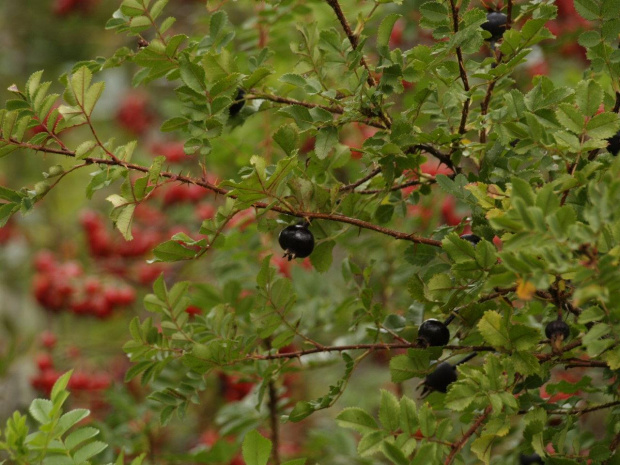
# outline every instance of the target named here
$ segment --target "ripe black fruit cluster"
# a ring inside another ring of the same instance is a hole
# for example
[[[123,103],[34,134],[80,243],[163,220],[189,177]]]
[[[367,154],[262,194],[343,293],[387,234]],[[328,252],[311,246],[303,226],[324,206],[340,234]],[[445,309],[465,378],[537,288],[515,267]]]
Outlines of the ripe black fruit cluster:
[[[487,21],[481,25],[481,28],[487,31],[491,34],[491,37],[485,40],[496,42],[501,39],[506,29],[507,21],[507,17],[504,13],[498,12],[489,12],[487,15]]]
[[[239,88],[236,95],[235,100],[235,101],[229,108],[229,114],[231,117],[237,115],[245,105],[245,101],[244,96],[245,96],[245,92],[243,89]]]
[[[449,330],[445,324],[435,319],[428,319],[421,324],[418,330],[418,342],[423,346],[444,346],[450,341],[450,334]]]
[[[285,252],[284,257],[287,257],[289,261],[295,258],[304,258],[309,256],[312,252],[315,244],[313,234],[308,228],[309,224],[304,222],[298,224],[289,226],[280,232],[278,240],[280,245]]]

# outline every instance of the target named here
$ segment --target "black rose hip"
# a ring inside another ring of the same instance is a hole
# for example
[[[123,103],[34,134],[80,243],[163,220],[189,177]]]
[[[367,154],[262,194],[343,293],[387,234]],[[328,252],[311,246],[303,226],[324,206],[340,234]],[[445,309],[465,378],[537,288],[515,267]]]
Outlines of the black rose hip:
[[[308,228],[308,223],[300,223],[300,224],[288,226],[280,232],[278,240],[280,245],[285,252],[284,257],[287,257],[289,261],[295,258],[304,258],[309,256],[312,252],[314,248],[314,238],[312,233]]]
[[[489,12],[487,15],[487,22],[483,23],[481,26],[482,29],[488,31],[492,36],[486,40],[495,42],[501,39],[506,29],[507,20],[507,16],[503,13],[499,12]]]
[[[554,350],[559,350],[561,346],[563,341],[567,340],[570,334],[570,329],[567,323],[566,323],[560,319],[557,319],[547,324],[545,328],[545,333],[546,337],[550,339],[552,346]]]
[[[427,375],[424,382],[425,390],[432,390],[444,393],[446,393],[449,385],[457,380],[457,374],[456,367],[447,362],[443,362],[438,365],[434,371]]]
[[[482,239],[478,236],[474,234],[462,234],[460,237],[461,239],[466,240],[473,244],[474,246],[478,244],[481,240]]]
[[[418,341],[424,346],[444,346],[450,341],[450,333],[445,324],[435,319],[428,319],[421,324],[418,331]]]
[[[239,88],[236,95],[234,103],[229,107],[229,114],[230,116],[234,116],[238,114],[244,106],[245,105],[245,101],[244,96],[245,96],[245,92],[243,89]]]

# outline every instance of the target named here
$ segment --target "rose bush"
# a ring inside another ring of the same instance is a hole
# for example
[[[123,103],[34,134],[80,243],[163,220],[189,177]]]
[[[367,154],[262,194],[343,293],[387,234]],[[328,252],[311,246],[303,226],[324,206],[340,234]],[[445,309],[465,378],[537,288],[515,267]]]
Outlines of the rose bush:
[[[32,368],[28,382],[40,395],[7,419],[0,448],[12,464],[118,463],[309,464],[619,463],[620,275],[620,166],[615,149],[620,132],[620,3],[616,0],[471,2],[451,0],[417,2],[348,0],[225,2],[123,0],[104,27],[116,43],[105,57],[77,61],[54,83],[48,72],[36,71],[25,81],[7,83],[9,97],[0,113],[0,158],[5,169],[0,189],[0,234],[6,286],[29,290],[39,324],[27,329],[6,324],[2,373],[17,370],[27,352]],[[51,8],[62,19],[93,14],[99,3],[58,1]],[[119,85],[129,75],[134,91]],[[30,344],[27,335],[46,330]]]

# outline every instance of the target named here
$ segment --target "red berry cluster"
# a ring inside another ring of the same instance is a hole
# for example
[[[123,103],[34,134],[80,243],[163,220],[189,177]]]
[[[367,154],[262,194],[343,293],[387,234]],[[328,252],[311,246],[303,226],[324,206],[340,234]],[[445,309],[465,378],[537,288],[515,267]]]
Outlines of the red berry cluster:
[[[136,295],[133,288],[126,286],[122,286],[103,284],[95,276],[85,276],[81,266],[74,261],[58,262],[53,254],[48,251],[41,251],[35,258],[35,266],[36,272],[33,283],[34,296],[41,306],[47,310],[55,313],[64,310],[68,310],[78,315],[91,315],[101,318],[106,318],[112,315],[113,311],[118,308],[130,305],[135,301]]]
[[[162,264],[148,264],[144,260],[156,245],[168,238],[165,215],[143,203],[135,209],[132,231],[133,241],[126,241],[118,231],[109,230],[100,214],[93,211],[86,211],[82,214],[81,223],[85,233],[91,256],[96,259],[99,265],[108,272],[117,276],[148,286],[163,272],[168,268]]]
[[[63,373],[55,368],[52,352],[56,345],[57,340],[55,335],[49,331],[46,331],[41,334],[40,341],[45,351],[40,353],[36,357],[36,363],[38,368],[38,372],[30,381],[33,388],[49,396],[54,384]],[[111,384],[111,378],[104,372],[89,374],[79,371],[74,372],[69,381],[68,388],[72,390],[79,391],[98,392],[107,389]]]
[[[145,133],[151,126],[155,120],[155,116],[148,103],[148,99],[144,94],[138,93],[132,93],[125,96],[117,113],[116,119],[120,125],[129,131],[137,135]]]

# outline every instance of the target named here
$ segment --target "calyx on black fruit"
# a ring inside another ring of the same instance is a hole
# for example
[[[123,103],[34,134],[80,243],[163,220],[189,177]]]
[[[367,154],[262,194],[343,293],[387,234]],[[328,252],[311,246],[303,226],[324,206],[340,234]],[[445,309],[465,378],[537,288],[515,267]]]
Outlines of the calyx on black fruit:
[[[474,234],[462,234],[460,237],[461,239],[466,240],[472,243],[474,246],[481,241],[481,238],[478,236]]]
[[[437,366],[435,370],[426,376],[424,383],[424,391],[432,390],[446,393],[449,385],[457,380],[457,374],[456,367],[447,362],[443,362]]]
[[[570,329],[567,323],[566,323],[560,319],[557,319],[547,324],[545,328],[545,335],[549,338],[554,349],[559,350],[563,341],[567,340],[570,334]]]
[[[245,96],[245,92],[243,89],[239,88],[236,95],[235,100],[235,101],[229,108],[229,114],[230,116],[234,116],[238,114],[244,106],[245,105],[245,101],[244,96]]]
[[[520,464],[522,465],[543,464],[544,464],[543,460],[542,459],[538,454],[534,453],[535,454],[529,455],[520,454]]]
[[[499,12],[489,12],[487,15],[487,21],[481,25],[481,28],[487,31],[491,34],[491,37],[485,40],[496,42],[501,39],[506,29],[507,20],[507,16],[503,13]]]
[[[450,341],[450,334],[449,330],[445,324],[435,319],[428,319],[421,324],[418,331],[418,341],[425,346],[444,346]]]
[[[620,130],[619,132],[615,134],[615,135],[608,139],[607,138],[608,144],[607,149],[612,155],[617,156],[620,151]]]
[[[285,251],[284,257],[287,257],[289,261],[295,258],[304,258],[309,256],[312,252],[314,248],[314,238],[312,233],[308,228],[309,224],[305,222],[289,226],[280,232],[278,240],[280,245]]]

